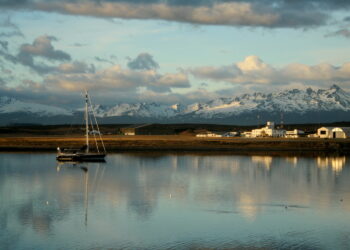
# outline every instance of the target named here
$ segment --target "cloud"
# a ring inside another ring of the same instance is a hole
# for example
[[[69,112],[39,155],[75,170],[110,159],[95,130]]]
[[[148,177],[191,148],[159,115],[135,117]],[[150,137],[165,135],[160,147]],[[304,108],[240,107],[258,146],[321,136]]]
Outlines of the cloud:
[[[80,91],[85,88],[99,92],[118,91],[130,91],[131,89],[135,90],[140,87],[145,87],[154,91],[163,92],[170,92],[172,88],[187,88],[191,86],[186,74],[182,73],[166,74],[162,75],[153,70],[143,71],[136,71],[122,68],[120,65],[115,65],[109,68],[92,73],[72,74],[56,74],[50,75],[45,78],[45,83],[49,88],[70,91]]]
[[[128,65],[129,68],[135,70],[150,70],[159,68],[158,62],[154,61],[153,56],[147,53],[141,53],[134,59],[129,62]]]
[[[25,37],[24,36],[20,29],[16,24],[12,22],[9,16],[8,17],[1,21],[0,22],[0,27],[2,28],[2,32],[0,32],[0,37],[5,37],[7,38],[16,36],[23,37]]]
[[[72,46],[77,47],[82,47],[87,46],[87,44],[79,43],[76,43],[72,44]]]
[[[110,60],[96,56],[95,55],[94,59],[99,62],[106,63],[108,63],[112,65],[115,63]]]
[[[7,51],[8,49],[8,42],[6,41],[1,41],[0,39],[0,45],[2,48],[3,49]]]
[[[341,29],[337,31],[330,33],[326,35],[325,36],[325,37],[340,36],[347,38],[350,38],[350,30],[345,28],[343,29]]]
[[[143,102],[153,102],[156,100],[157,103],[173,104],[177,103],[184,104],[192,104],[198,102],[204,102],[212,100],[220,97],[217,93],[208,91],[204,89],[200,89],[192,90],[186,93],[182,94],[170,92],[171,93],[162,93],[154,91],[148,89],[144,91],[143,91],[137,95],[135,95],[136,99],[136,101]],[[130,103],[130,99],[126,101]]]
[[[75,62],[68,64],[67,63],[56,66],[47,65],[46,63],[42,62],[35,62],[35,58],[41,58],[50,61],[55,61],[62,62],[71,60],[71,56],[67,53],[63,51],[55,49],[52,44],[52,41],[57,41],[57,38],[51,36],[43,35],[45,36],[40,36],[35,39],[32,44],[22,44],[17,55],[13,55],[7,52],[8,43],[4,41],[0,41],[0,44],[3,49],[4,50],[0,50],[0,56],[14,64],[21,64],[25,66],[29,67],[36,72],[40,74],[45,74],[55,72],[64,72],[68,70],[80,72],[87,72],[92,69],[90,68],[86,64]]]
[[[303,0],[296,1],[284,0],[198,0],[191,1],[177,0],[152,0],[148,1],[140,0],[132,0],[128,1],[122,0],[87,0],[83,1],[71,0],[53,0],[49,1],[39,0],[25,0],[15,1],[3,0],[0,3],[4,8],[22,8],[46,11],[51,12],[57,12],[74,15],[83,15],[99,17],[106,17],[130,19],[148,19],[172,21],[205,25],[217,25],[240,26],[261,27],[274,28],[279,27],[302,28],[325,25],[331,17],[331,12],[334,11],[348,9],[350,5],[349,1],[339,0],[321,0],[317,1]]]
[[[295,63],[279,68],[274,67],[266,63],[256,56],[249,56],[245,58],[245,60],[228,66],[214,67],[200,67],[188,70],[195,78],[245,85],[263,85],[267,86],[272,85],[286,85],[298,82],[302,82],[308,84],[327,84],[333,81],[343,83],[350,83],[350,63],[346,63],[339,67],[324,63],[311,66],[303,64]]]
[[[182,72],[161,74],[153,70],[143,71],[136,71],[121,67],[119,64],[99,71],[86,70],[86,66],[81,63],[73,63],[60,64],[60,72],[56,71],[54,73],[46,75],[43,80],[38,80],[24,79],[20,84],[15,87],[6,84],[0,87],[0,96],[5,95],[18,98],[22,100],[38,102],[48,104],[56,103],[58,105],[81,106],[81,99],[78,97],[84,89],[88,89],[94,93],[95,100],[103,104],[114,104],[118,102],[135,102],[149,100],[152,96],[167,103],[171,100],[183,100],[187,99],[185,96],[173,93],[171,89],[184,88],[189,88],[190,84],[187,75]]]
[[[87,73],[93,73],[95,72],[95,68],[94,65],[88,65],[85,63],[77,61],[75,61],[71,63],[63,63],[57,66],[56,71],[60,73],[68,74]]]
[[[45,35],[43,36],[37,37],[32,44],[25,44],[21,45],[20,50],[20,52],[18,56],[20,60],[26,61],[28,60],[32,60],[33,57],[42,57],[49,60],[62,61],[71,60],[71,58],[69,54],[60,50],[55,50],[52,44],[52,41],[57,41],[57,38],[53,36],[49,36]]]
[[[0,37],[8,37],[6,38],[17,36],[24,37],[23,33],[19,31],[9,31],[5,32],[1,32],[0,34]]]

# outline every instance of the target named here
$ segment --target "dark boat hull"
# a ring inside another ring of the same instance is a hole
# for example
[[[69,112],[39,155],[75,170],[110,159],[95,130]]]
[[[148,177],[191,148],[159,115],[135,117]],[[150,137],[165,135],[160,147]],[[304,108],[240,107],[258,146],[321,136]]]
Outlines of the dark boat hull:
[[[57,155],[56,160],[61,161],[69,161],[84,162],[93,161],[97,162],[101,162],[105,161],[105,154],[97,153],[84,153],[86,154],[74,153],[71,154],[69,153],[65,154],[61,154]]]

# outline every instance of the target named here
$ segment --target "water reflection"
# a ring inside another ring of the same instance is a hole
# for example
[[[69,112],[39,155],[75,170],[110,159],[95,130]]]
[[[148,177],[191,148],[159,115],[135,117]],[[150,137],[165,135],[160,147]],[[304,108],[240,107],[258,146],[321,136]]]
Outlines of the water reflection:
[[[317,166],[320,168],[329,168],[329,167],[336,173],[340,173],[345,165],[346,161],[346,157],[344,156],[340,157],[317,157]]]
[[[71,170],[75,170],[79,171],[81,170],[84,176],[84,200],[85,218],[85,226],[87,226],[88,218],[88,210],[89,190],[89,172],[88,163],[70,162],[58,162],[56,167],[56,171],[59,172],[66,169]],[[99,171],[95,171],[95,180],[96,178],[96,177],[99,173]],[[100,167],[100,163],[97,163],[98,170]]]
[[[209,155],[145,154],[118,154],[110,156],[105,164],[97,163],[82,164],[70,163],[57,165],[52,154],[0,154],[0,244],[8,248],[43,248],[49,242],[55,248],[135,248],[139,247],[154,248],[186,248],[190,246],[228,247],[305,246],[312,248],[344,247],[350,234],[350,175],[347,157],[317,157],[313,158],[295,157]]]
[[[270,169],[272,162],[273,158],[270,156],[252,156],[252,158],[251,158],[253,163],[255,163],[259,166],[263,166],[266,170],[270,170]]]

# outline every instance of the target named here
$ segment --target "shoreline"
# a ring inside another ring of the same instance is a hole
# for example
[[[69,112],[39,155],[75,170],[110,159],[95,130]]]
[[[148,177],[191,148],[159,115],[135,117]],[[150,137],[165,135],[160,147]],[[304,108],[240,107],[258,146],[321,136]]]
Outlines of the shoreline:
[[[169,151],[180,152],[217,152],[240,153],[238,154],[253,152],[264,154],[293,152],[295,154],[323,154],[325,153],[350,155],[350,139],[330,139],[308,138],[212,138],[200,138],[188,136],[182,136],[171,135],[167,136],[103,136],[104,143],[108,152],[165,152]],[[85,138],[81,136],[66,137],[62,136],[46,136],[0,136],[0,151],[5,152],[41,152],[56,152],[57,147],[66,148],[72,147],[79,148],[84,144]]]

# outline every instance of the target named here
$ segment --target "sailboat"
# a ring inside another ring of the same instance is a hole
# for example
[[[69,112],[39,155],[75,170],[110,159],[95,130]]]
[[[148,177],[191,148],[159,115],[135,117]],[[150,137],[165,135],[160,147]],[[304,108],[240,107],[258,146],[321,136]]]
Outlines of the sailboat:
[[[91,100],[89,96],[87,91],[85,91],[85,112],[84,116],[85,122],[85,135],[86,143],[82,148],[78,149],[63,149],[57,148],[57,154],[56,159],[59,161],[105,161],[106,151],[101,135],[97,121],[96,117],[92,108],[91,107]],[[89,137],[90,133],[94,137],[96,146],[94,152],[91,148],[89,142]],[[102,147],[100,151],[98,140],[99,139],[100,143]],[[92,114],[93,118],[89,119],[89,114]],[[91,126],[91,132],[89,129],[89,121]],[[89,107],[91,108],[91,113],[89,108]],[[99,138],[96,138],[97,135]]]

